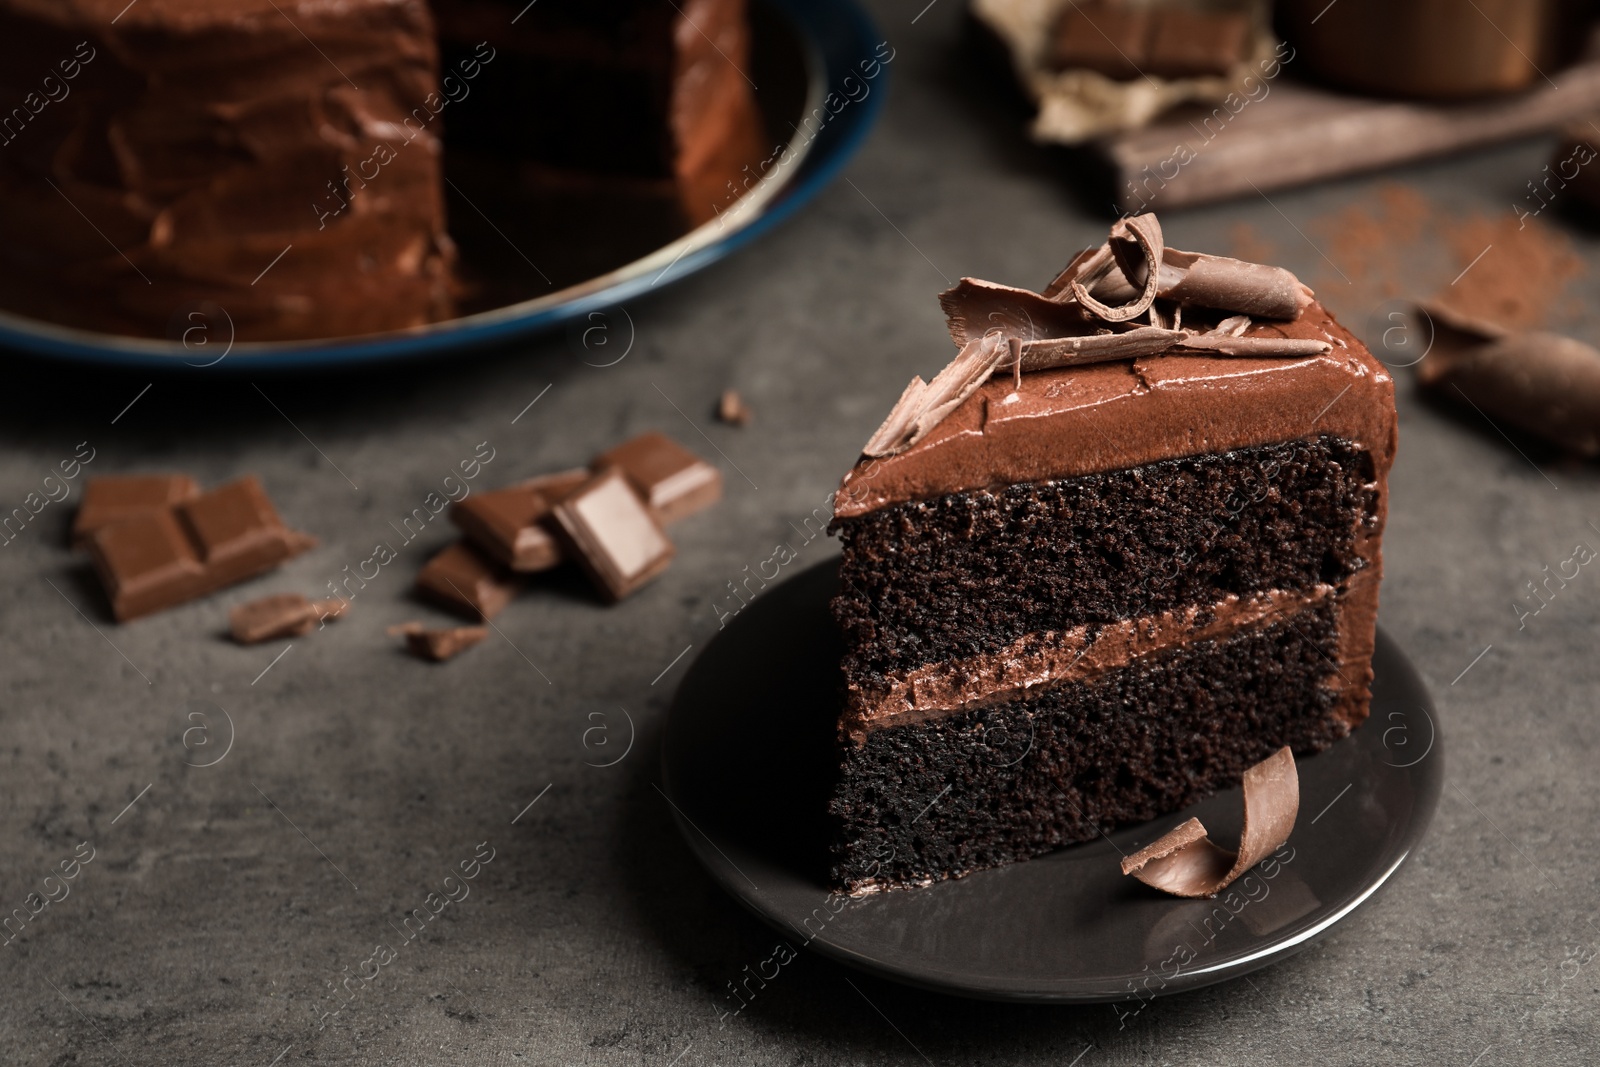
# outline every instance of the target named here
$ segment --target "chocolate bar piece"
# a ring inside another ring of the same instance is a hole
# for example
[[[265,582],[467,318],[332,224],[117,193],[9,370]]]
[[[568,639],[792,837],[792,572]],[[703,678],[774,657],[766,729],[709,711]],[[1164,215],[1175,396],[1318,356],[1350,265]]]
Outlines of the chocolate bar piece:
[[[1067,6],[1057,24],[1053,53],[1054,65],[1060,69],[1089,69],[1116,80],[1129,80],[1142,75],[1152,14],[1149,10],[1110,3],[1072,3]]]
[[[475,494],[452,506],[451,521],[485,554],[516,572],[537,572],[556,566],[561,560],[560,543],[544,521],[553,505],[592,476],[586,469],[575,469],[535,478],[503,489]]]
[[[663,572],[676,552],[673,545],[663,532],[655,510],[646,505],[619,467],[608,467],[553,508],[553,514],[571,556],[579,562],[604,597],[611,602],[618,602]]]
[[[458,627],[430,630],[424,629],[419,623],[410,623],[396,629],[405,638],[407,650],[420,658],[438,662],[450,659],[484,640],[488,634],[487,627]]]
[[[510,603],[519,586],[518,579],[508,570],[486,557],[466,541],[457,541],[430,559],[419,572],[416,581],[417,589],[442,605],[472,617],[487,620],[493,618]]]
[[[1247,58],[1251,33],[1250,17],[1243,10],[1203,10],[1178,6],[1150,8],[1105,1],[1069,3],[1056,24],[1051,56],[1055,68],[1092,70],[1114,80],[1129,80],[1147,75],[1171,79],[1225,75]]]
[[[1226,75],[1238,64],[1246,59],[1250,36],[1250,19],[1241,11],[1208,11],[1174,8],[1154,13],[1152,33],[1144,66],[1153,75],[1168,78],[1182,78]]]
[[[619,468],[630,483],[663,523],[671,523],[712,505],[721,498],[723,477],[720,471],[659,432],[652,431],[640,435],[596,457],[590,467],[597,471],[610,467]]]
[[[340,618],[348,606],[348,601],[337,599],[313,601],[298,594],[280,594],[262,598],[238,605],[229,611],[230,634],[239,644],[252,644],[279,637],[304,635],[316,627],[321,620]]]
[[[249,476],[164,510],[139,512],[93,531],[88,542],[91,559],[106,590],[116,618],[122,622],[177,605],[264,572],[315,545],[315,539],[285,527],[255,476]]]
[[[181,474],[157,474],[98,477],[89,479],[84,488],[83,500],[74,519],[71,532],[71,543],[78,547],[97,529],[137,514],[161,511],[200,495],[199,486],[190,476]]]

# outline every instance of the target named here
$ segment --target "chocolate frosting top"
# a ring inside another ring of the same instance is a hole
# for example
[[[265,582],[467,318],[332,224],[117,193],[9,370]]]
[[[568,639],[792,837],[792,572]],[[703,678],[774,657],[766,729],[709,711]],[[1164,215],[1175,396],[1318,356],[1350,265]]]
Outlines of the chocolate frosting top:
[[[1371,452],[1380,485],[1393,460],[1397,437],[1391,376],[1358,339],[1336,323],[1320,303],[1312,302],[1294,321],[1254,323],[1245,335],[1325,340],[1333,346],[1327,354],[1296,358],[1240,358],[1176,354],[1023,374],[1019,387],[1011,374],[998,373],[914,446],[896,455],[861,459],[844,478],[833,507],[837,519],[857,517],[894,504],[1007,485],[1116,470],[1158,461],[1302,439],[1328,434],[1350,440]]]

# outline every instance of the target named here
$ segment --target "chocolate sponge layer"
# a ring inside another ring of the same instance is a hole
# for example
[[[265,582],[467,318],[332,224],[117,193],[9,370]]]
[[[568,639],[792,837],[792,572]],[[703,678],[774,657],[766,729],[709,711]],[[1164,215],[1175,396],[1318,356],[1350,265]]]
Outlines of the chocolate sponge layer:
[[[861,744],[844,743],[841,777],[829,809],[838,826],[833,867],[834,883],[850,890],[923,883],[1008,863],[1097,836],[1101,829],[1149,819],[1183,807],[1238,781],[1244,770],[1286,743],[1301,755],[1321,750],[1348,732],[1331,710],[1337,694],[1327,685],[1338,650],[1338,604],[1326,603],[1272,626],[1195,644],[1022,700],[869,731]]]
[[[1025,634],[1124,619],[1265,590],[1307,590],[1320,582],[1339,586],[1366,564],[1358,552],[1358,530],[1377,528],[1377,499],[1371,455],[1345,439],[1324,437],[1162,462],[1119,471],[897,504],[832,525],[844,544],[840,594],[832,603],[849,651],[843,661],[847,684],[869,692],[882,688],[887,672],[998,650]]]

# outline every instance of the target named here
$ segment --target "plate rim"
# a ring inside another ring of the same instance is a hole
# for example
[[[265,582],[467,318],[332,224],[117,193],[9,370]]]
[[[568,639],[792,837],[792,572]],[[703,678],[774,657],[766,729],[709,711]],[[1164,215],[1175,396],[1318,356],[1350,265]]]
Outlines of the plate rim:
[[[720,224],[714,219],[631,262],[551,294],[423,326],[352,337],[230,344],[222,357],[191,363],[195,353],[172,341],[94,332],[0,310],[0,356],[182,372],[189,369],[269,371],[332,368],[441,355],[447,352],[481,348],[544,331],[593,312],[611,308],[682,281],[734,253],[788,219],[823,190],[860,148],[881,112],[891,75],[886,64],[875,79],[874,92],[840,110],[834,122],[825,122],[789,169],[765,176],[741,203],[754,205],[747,218],[715,240],[695,245]],[[822,106],[830,87],[849,71],[839,64],[842,51],[881,40],[875,21],[857,0],[754,0],[769,6],[793,28],[809,63],[806,114]],[[651,267],[679,248],[676,257],[651,281]]]
[[[986,1001],[1043,1005],[1111,1004],[1179,995],[1236,979],[1294,955],[1325,937],[1338,925],[1388,887],[1425,838],[1441,797],[1445,768],[1438,710],[1432,692],[1402,647],[1380,624],[1376,630],[1374,661],[1381,651],[1386,665],[1423,698],[1422,709],[1430,721],[1433,739],[1426,756],[1411,766],[1429,765],[1420,772],[1413,815],[1395,842],[1381,848],[1376,856],[1388,862],[1358,893],[1309,926],[1273,940],[1255,953],[1187,971],[1148,997],[1135,997],[1122,992],[1019,989],[997,975],[972,976],[929,967],[915,972],[883,962],[819,934],[805,939],[804,947],[865,974],[924,991]],[[693,662],[670,703],[662,728],[660,761],[661,789],[681,838],[710,878],[742,907],[780,934],[795,932],[788,918],[764,907],[763,900],[744,891],[731,858],[681,809],[668,739],[684,687],[693,676]],[[795,583],[819,568],[838,566],[837,557],[816,563],[784,581]],[[715,639],[696,658],[697,663],[716,644]],[[1354,744],[1355,732],[1335,744]],[[987,871],[976,871],[968,877],[982,877]],[[713,862],[713,849],[723,863]]]

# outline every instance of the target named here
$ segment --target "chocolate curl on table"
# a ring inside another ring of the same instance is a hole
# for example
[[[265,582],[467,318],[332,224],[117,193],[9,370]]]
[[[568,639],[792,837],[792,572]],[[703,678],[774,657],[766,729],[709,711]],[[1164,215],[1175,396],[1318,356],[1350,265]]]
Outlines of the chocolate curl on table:
[[[1239,850],[1236,854],[1213,844],[1200,820],[1192,818],[1138,852],[1123,859],[1121,870],[1146,884],[1179,897],[1212,897],[1286,842],[1294,826],[1298,811],[1299,793],[1297,772],[1291,749],[1286,746],[1245,772],[1243,777],[1244,819]]]
[[[1447,395],[1455,393],[1480,409],[1488,418],[1501,420],[1584,457],[1600,456],[1600,350],[1574,339],[1546,332],[1515,333],[1437,305],[1421,305],[1418,309],[1431,320],[1434,330],[1433,346],[1416,369],[1419,383],[1426,388]]]
[[[896,454],[915,444],[982,385],[999,366],[1013,358],[1009,340],[998,333],[990,333],[966,344],[959,355],[929,383],[924,383],[920,377],[914,378],[888,416],[863,449],[865,456],[874,457]]]

